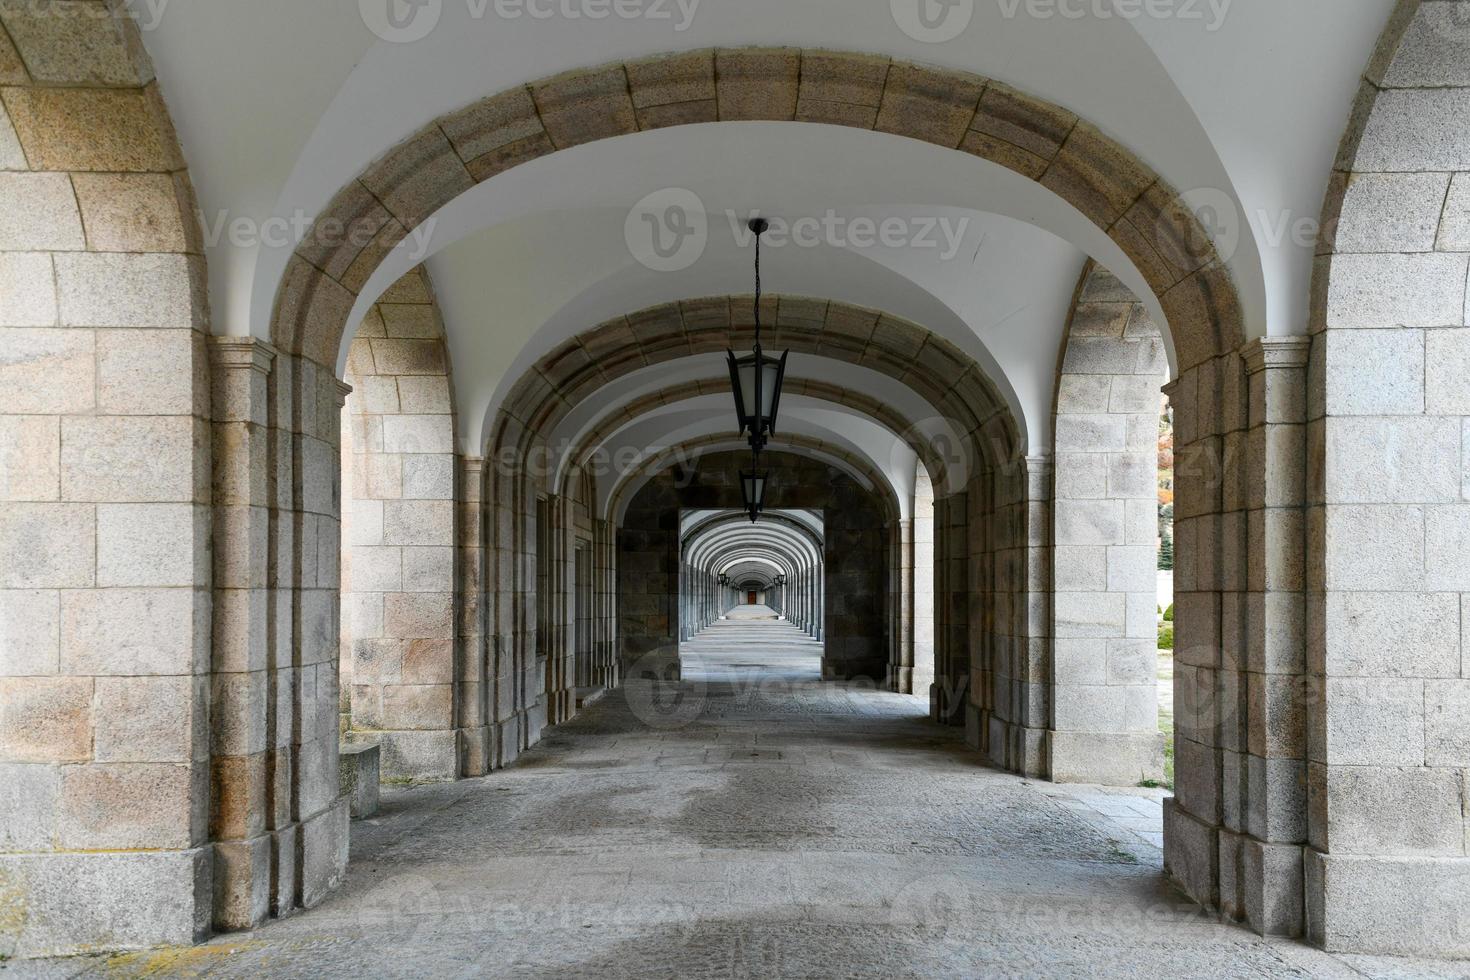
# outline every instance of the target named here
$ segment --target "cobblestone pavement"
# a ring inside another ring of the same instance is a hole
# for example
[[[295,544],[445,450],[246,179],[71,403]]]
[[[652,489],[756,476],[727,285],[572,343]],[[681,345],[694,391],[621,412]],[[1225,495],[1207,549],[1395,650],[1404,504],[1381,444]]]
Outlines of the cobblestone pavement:
[[[354,825],[350,876],[337,894],[311,912],[189,949],[0,966],[0,977],[587,977],[1363,977],[1470,976],[1470,966],[1334,956],[1213,921],[1163,880],[1159,850],[1129,824],[1152,816],[1159,796],[1039,784],[983,767],[954,731],[932,726],[919,699],[817,681],[819,647],[785,622],[721,622],[685,646],[685,681],[664,691],[636,685],[614,693],[550,735],[517,766],[482,779],[386,791],[380,815]]]

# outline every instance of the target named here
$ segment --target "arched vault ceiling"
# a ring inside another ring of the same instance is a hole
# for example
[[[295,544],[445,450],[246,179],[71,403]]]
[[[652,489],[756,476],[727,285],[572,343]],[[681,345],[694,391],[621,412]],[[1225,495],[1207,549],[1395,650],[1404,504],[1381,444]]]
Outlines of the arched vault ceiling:
[[[865,460],[872,471],[882,476],[893,496],[899,500],[904,519],[910,516],[916,461],[915,453],[895,433],[864,416],[803,395],[783,399],[780,434],[804,438],[840,449],[847,454]],[[631,459],[642,453],[651,457],[702,438],[731,433],[733,412],[727,395],[707,395],[680,401],[648,413],[610,434],[601,447],[610,459]],[[598,481],[598,512],[605,511],[615,486],[615,479],[603,478]]]
[[[1008,83],[1070,108],[1129,146],[1178,188],[1220,188],[1244,213],[1314,218],[1320,209],[1327,172],[1360,73],[1392,5],[1391,0],[1249,0],[1189,6],[1192,16],[1118,17],[1104,5],[1076,4],[1082,16],[1028,17],[1011,4],[978,2],[968,28],[947,43],[925,43],[903,33],[885,3],[844,0],[703,0],[687,23],[672,3],[668,19],[497,17],[497,5],[446,0],[423,7],[440,18],[420,41],[392,44],[371,34],[354,3],[301,4],[292,0],[192,0],[148,17],[142,33],[174,116],[205,215],[260,221],[272,216],[313,216],[345,181],[435,116],[512,85],[563,70],[663,51],[756,44],[844,48],[968,70]],[[224,237],[208,249],[215,322],[222,332],[263,334],[289,250]],[[1303,323],[1311,249],[1257,243],[1248,233],[1235,272],[1247,295],[1247,319],[1285,332]]]

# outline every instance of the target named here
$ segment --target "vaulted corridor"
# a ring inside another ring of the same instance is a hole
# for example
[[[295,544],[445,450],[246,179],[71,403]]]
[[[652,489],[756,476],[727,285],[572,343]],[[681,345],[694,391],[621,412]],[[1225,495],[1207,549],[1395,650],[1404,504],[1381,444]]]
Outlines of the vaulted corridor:
[[[748,977],[1172,976],[1179,977],[1339,976],[1352,964],[1372,976],[1377,960],[1334,957],[1291,941],[1265,940],[1216,921],[1164,882],[1160,853],[1079,808],[1065,789],[985,768],[955,730],[932,726],[920,698],[816,680],[819,645],[788,624],[756,605],[740,607],[681,647],[685,672],[675,691],[654,692],[633,681],[549,735],[514,766],[487,777],[386,792],[381,814],[356,826],[348,880],[323,906],[247,934],[219,937],[203,947],[49,963],[45,976],[307,977],[311,976]]]

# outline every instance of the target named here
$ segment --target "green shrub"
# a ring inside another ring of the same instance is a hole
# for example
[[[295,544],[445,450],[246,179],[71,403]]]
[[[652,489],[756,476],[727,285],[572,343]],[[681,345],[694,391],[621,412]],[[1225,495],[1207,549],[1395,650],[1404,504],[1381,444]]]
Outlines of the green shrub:
[[[1174,622],[1175,616],[1175,607],[1172,602],[1163,612],[1163,620],[1170,623]]]
[[[1172,650],[1174,646],[1174,631],[1171,625],[1166,624],[1159,626],[1158,647],[1161,650]]]

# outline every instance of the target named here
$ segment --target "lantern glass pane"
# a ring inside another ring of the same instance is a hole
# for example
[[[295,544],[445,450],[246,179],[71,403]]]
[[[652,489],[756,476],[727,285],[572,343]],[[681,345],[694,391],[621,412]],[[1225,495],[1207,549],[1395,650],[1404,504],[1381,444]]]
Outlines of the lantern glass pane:
[[[769,424],[772,419],[775,402],[778,392],[778,383],[779,361],[768,359],[763,359],[762,371],[761,410],[761,420]]]
[[[756,367],[752,359],[743,359],[739,365],[739,371],[741,382],[742,411],[743,419],[750,419],[756,415]]]

